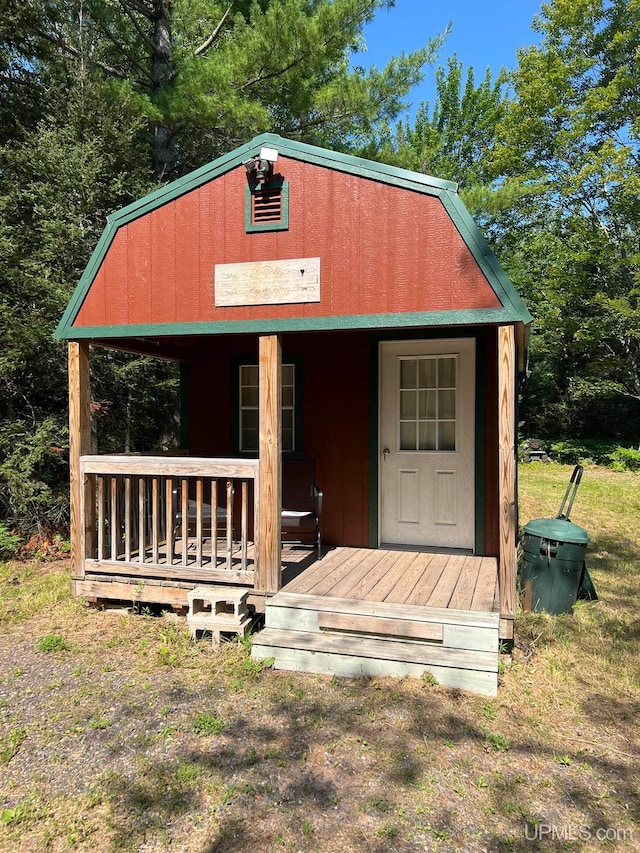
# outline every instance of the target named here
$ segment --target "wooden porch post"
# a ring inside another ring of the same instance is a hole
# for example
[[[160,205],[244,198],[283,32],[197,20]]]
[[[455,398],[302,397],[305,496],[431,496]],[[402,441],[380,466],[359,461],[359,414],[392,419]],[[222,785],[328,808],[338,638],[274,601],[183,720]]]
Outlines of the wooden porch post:
[[[72,572],[72,580],[82,580],[85,575],[85,559],[88,548],[92,548],[95,535],[95,509],[90,485],[80,479],[80,457],[91,452],[90,384],[89,379],[89,343],[82,341],[68,343],[69,403],[69,456],[70,478],[70,525]]]
[[[515,615],[516,587],[516,469],[515,436],[515,398],[516,388],[515,359],[515,335],[513,326],[500,326],[498,330],[498,394],[499,468],[499,528],[500,550],[499,561],[500,623],[500,638],[511,639],[513,635],[513,622]]]
[[[281,435],[281,366],[282,362],[281,341],[279,335],[259,337],[259,476],[258,497],[259,516],[255,589],[264,592],[275,592],[281,588],[281,457],[282,442]]]

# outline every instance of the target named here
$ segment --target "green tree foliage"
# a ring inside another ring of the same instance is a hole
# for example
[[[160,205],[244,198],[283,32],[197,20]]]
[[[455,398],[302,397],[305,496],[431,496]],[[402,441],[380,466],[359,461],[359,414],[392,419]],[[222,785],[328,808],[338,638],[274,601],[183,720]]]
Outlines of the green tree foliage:
[[[121,90],[131,96],[146,124],[156,180],[170,179],[210,160],[263,131],[276,131],[292,137],[339,147],[359,145],[370,136],[381,121],[395,118],[403,107],[406,94],[422,77],[425,64],[432,60],[438,38],[411,54],[403,54],[391,60],[384,69],[350,67],[350,53],[363,47],[362,28],[380,9],[393,7],[393,0],[170,0],[71,0],[50,4],[41,1],[41,17],[33,33],[36,45],[54,44],[66,62],[95,69],[120,84]]]
[[[495,174],[504,176],[517,202],[502,225],[502,246],[509,270],[528,302],[536,319],[532,350],[533,381],[525,398],[523,414],[534,428],[586,433],[599,431],[623,437],[633,428],[636,440],[640,391],[640,250],[638,229],[640,212],[640,3],[636,0],[554,0],[544,6],[534,25],[542,37],[539,45],[520,50],[518,70],[510,77],[515,96],[499,128],[499,141],[492,164]]]
[[[26,121],[17,137],[0,146],[0,369],[0,516],[26,533],[65,528],[67,503],[66,346],[53,341],[53,331],[103,227],[107,212],[148,191],[153,186],[149,168],[139,168],[145,160],[139,132],[140,122],[128,104],[102,85],[86,78],[56,81],[48,77],[46,109],[41,116],[42,103],[38,103],[31,130]],[[118,371],[111,371],[111,385],[118,383]]]
[[[0,518],[25,533],[58,528],[66,522],[66,348],[52,339],[54,328],[102,231],[107,214],[146,194],[159,183],[180,175],[266,130],[340,148],[357,150],[383,121],[394,120],[439,42],[435,40],[413,53],[395,58],[383,69],[350,66],[351,51],[363,49],[362,28],[377,11],[393,7],[393,0],[32,0],[0,0],[0,411]],[[96,440],[101,451],[148,449],[171,440],[176,429],[176,373],[161,364],[100,350],[93,355]]]
[[[436,69],[436,99],[432,111],[428,102],[423,102],[418,109],[413,127],[406,121],[397,124],[394,143],[397,159],[407,168],[457,182],[461,188],[484,185],[490,182],[492,176],[486,171],[487,153],[494,144],[497,123],[503,115],[505,102],[503,72],[493,82],[488,68],[481,83],[476,86],[473,67],[469,67],[463,85],[463,66],[455,54],[448,61],[446,70],[442,65]]]

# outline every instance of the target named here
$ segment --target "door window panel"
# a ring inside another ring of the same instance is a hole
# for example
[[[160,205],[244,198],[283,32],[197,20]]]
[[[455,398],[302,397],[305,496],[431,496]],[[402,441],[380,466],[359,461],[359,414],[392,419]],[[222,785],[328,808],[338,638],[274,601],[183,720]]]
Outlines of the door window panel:
[[[398,414],[399,449],[407,451],[456,451],[457,387],[457,356],[436,356],[404,357],[399,359],[399,370],[400,382]]]

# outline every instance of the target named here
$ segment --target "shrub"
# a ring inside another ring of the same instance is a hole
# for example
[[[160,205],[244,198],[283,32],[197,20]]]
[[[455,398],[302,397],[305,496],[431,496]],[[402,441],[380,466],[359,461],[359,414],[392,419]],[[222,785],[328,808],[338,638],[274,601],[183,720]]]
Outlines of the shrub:
[[[562,464],[578,464],[586,462],[599,465],[609,465],[609,454],[616,448],[617,442],[594,439],[576,439],[572,440],[553,441],[548,444],[548,453],[553,460]]]
[[[21,539],[9,531],[6,526],[0,523],[0,559],[8,559],[15,556],[21,544]]]
[[[0,426],[0,516],[25,536],[65,532],[68,527],[68,465],[64,449],[67,441],[66,428],[51,417],[45,419],[33,428],[18,419]]]
[[[636,449],[619,446],[609,454],[609,461],[610,465],[614,471],[640,471],[640,450]]]

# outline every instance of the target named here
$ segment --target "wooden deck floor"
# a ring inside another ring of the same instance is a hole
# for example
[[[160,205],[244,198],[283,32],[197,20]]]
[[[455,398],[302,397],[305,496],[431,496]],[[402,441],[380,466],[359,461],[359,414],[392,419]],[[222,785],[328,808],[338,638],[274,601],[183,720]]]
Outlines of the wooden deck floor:
[[[284,586],[282,592],[336,598],[472,611],[499,612],[496,558],[435,553],[343,548],[336,548]]]

